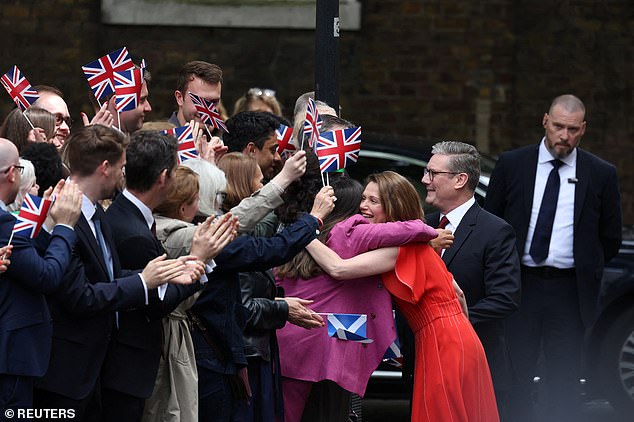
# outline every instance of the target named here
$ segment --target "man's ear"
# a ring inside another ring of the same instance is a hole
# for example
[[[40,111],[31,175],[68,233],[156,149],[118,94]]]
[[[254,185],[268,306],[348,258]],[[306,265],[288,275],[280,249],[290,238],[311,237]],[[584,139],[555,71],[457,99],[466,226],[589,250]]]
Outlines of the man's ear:
[[[104,160],[103,162],[99,164],[100,165],[96,168],[96,172],[98,172],[101,174],[107,175],[107,174],[110,170],[111,166],[108,160]]]
[[[250,156],[254,156],[256,148],[255,144],[253,142],[249,142],[245,147],[243,150],[243,153]]]
[[[465,173],[459,173],[457,176],[457,181],[455,185],[456,190],[457,189],[461,189],[465,187],[465,186],[468,182],[468,175]]]
[[[158,180],[157,181],[161,186],[166,184],[168,177],[168,173],[167,175],[168,170],[167,169],[163,169],[159,176]]]
[[[175,90],[174,93],[177,104],[180,107],[182,107],[184,103],[184,99],[183,92],[182,94],[179,90]]]
[[[549,117],[548,113],[545,113],[543,117],[543,119],[542,124],[544,128],[546,128],[548,121]]]

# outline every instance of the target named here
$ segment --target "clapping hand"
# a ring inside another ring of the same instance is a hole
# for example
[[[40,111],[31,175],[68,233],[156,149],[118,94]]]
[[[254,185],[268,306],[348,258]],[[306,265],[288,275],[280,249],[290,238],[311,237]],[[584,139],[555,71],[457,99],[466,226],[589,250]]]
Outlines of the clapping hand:
[[[217,256],[227,244],[234,240],[237,235],[237,217],[233,217],[230,212],[217,218],[209,217],[201,224],[197,228],[194,234],[192,243],[191,254],[198,257],[202,261],[207,262]]]
[[[93,119],[89,121],[88,116],[82,112],[81,115],[84,126],[99,124],[107,127],[111,127],[114,123],[114,118],[111,112],[107,109],[108,105],[108,101],[105,101],[102,105],[100,109],[93,118]]]

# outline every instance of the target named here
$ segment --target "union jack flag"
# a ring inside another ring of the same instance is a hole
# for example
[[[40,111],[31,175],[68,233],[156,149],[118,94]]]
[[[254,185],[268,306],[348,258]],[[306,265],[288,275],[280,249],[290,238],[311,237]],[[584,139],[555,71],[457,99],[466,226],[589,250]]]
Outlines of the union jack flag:
[[[312,148],[314,144],[317,140],[319,136],[319,131],[322,125],[322,120],[320,116],[314,99],[309,97],[308,101],[303,133],[304,139],[308,139],[308,145]]]
[[[162,133],[173,136],[178,140],[178,164],[189,159],[198,158],[198,153],[195,146],[192,128],[188,125],[166,130]]]
[[[319,134],[315,149],[315,151],[319,159],[321,172],[331,172],[346,168],[349,163],[357,161],[361,143],[361,127],[354,127],[352,128],[342,129]]]
[[[82,69],[91,88],[95,96],[98,100],[115,92],[114,73],[129,70],[134,68],[134,64],[129,57],[127,48],[123,47],[83,66]]]
[[[44,199],[27,193],[25,197],[15,224],[13,228],[13,234],[28,236],[31,238],[35,238],[38,234],[47,216],[48,211],[51,205],[51,201],[48,199]]]
[[[197,111],[200,118],[203,123],[208,123],[217,129],[221,129],[228,133],[228,130],[224,122],[213,101],[209,101],[193,93],[188,92]]]
[[[292,135],[293,129],[285,125],[281,124],[279,128],[275,130],[278,142],[278,153],[285,159],[289,157],[296,148],[291,142]]]
[[[18,67],[14,65],[13,69],[10,70],[1,77],[0,81],[18,107],[23,111],[24,111],[37,100],[39,96],[36,90],[34,90],[26,78],[22,74]]]
[[[143,81],[141,69],[137,68],[114,73],[115,95],[115,106],[118,111],[121,112],[133,110],[138,107],[140,101],[140,97]]]

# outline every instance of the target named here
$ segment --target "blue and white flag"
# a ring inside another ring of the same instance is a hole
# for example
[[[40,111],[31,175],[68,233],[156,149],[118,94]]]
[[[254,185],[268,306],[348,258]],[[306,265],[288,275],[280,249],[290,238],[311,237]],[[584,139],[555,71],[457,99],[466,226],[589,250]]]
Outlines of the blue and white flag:
[[[328,336],[341,340],[352,341],[364,343],[370,343],[374,341],[367,338],[366,330],[367,326],[367,314],[332,314],[327,314],[328,327]]]

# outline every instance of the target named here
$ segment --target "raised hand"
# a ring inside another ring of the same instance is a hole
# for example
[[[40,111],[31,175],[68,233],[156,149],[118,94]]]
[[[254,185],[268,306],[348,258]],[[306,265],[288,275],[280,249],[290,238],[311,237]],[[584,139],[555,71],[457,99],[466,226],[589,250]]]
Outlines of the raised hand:
[[[194,234],[192,243],[191,254],[198,257],[202,261],[207,262],[217,256],[228,243],[235,239],[237,235],[236,226],[236,218],[231,215],[231,213],[227,213],[217,218],[209,217],[201,224],[197,228]]]
[[[88,116],[82,112],[81,115],[84,126],[99,124],[104,126],[111,127],[114,123],[114,118],[111,112],[107,110],[108,102],[109,101],[105,101],[102,105],[100,109],[93,118],[93,119],[89,121]]]
[[[306,151],[300,150],[291,157],[287,159],[281,171],[273,179],[282,189],[286,189],[290,184],[303,176],[306,170]]]
[[[53,224],[64,224],[73,227],[77,221],[81,213],[82,193],[75,182],[60,180],[53,191],[53,198],[54,202],[50,210],[49,215],[53,221]],[[45,199],[50,189],[45,192]]]
[[[334,193],[334,189],[330,186],[325,186],[318,192],[315,198],[312,209],[310,213],[313,216],[322,220],[327,217],[334,208],[334,203],[336,200]]]
[[[288,321],[293,324],[307,329],[318,328],[325,325],[321,316],[307,308],[306,306],[311,304],[313,300],[307,300],[295,297],[283,297],[278,299],[286,301],[289,308],[289,312]]]
[[[8,246],[1,247],[0,250],[0,274],[6,272],[10,264],[10,260],[8,258],[10,257],[12,250],[13,245],[6,245]]]

